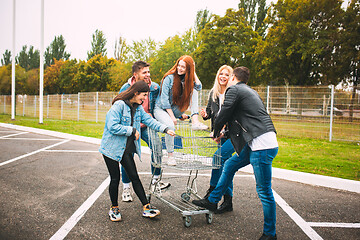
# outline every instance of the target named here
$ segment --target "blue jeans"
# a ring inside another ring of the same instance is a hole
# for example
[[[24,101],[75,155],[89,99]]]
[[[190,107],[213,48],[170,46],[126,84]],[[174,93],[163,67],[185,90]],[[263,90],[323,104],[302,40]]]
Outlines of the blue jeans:
[[[151,149],[151,143],[149,139],[147,128],[148,127],[142,127],[141,130],[141,139],[146,142],[146,143],[150,148]],[[125,169],[122,166],[121,168],[122,178],[122,182],[125,183],[130,183],[130,180],[127,174],[126,173]],[[154,175],[160,175],[161,171],[161,169],[159,168],[155,168],[151,163],[151,173]],[[151,160],[153,161],[153,153],[151,150]]]
[[[221,143],[220,141],[221,148],[218,149],[215,153],[213,159],[217,156],[221,155],[221,167],[218,169],[212,169],[211,177],[210,182],[210,186],[216,187],[217,184],[219,180],[224,167],[225,161],[232,157],[232,155],[235,151],[230,139],[221,138]],[[231,182],[225,193],[225,195],[230,195],[232,198],[233,194],[233,183],[231,180]]]
[[[262,203],[264,218],[264,228],[263,232],[267,235],[275,236],[276,231],[276,205],[271,187],[272,169],[272,162],[278,152],[278,148],[268,149],[256,151],[252,151],[247,144],[243,149],[240,154],[236,154],[225,162],[224,169],[221,175],[218,183],[216,187],[209,196],[208,200],[213,203],[218,203],[230,185],[236,172],[241,168],[249,164],[252,165],[256,182],[256,191]]]

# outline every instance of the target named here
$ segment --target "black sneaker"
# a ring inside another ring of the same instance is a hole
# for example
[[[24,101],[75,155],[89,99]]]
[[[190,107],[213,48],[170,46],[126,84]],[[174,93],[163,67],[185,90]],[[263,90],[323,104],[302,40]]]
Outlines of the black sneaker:
[[[193,200],[192,203],[200,207],[202,207],[214,212],[215,211],[217,210],[217,205],[216,203],[212,203],[207,199],[202,199],[198,200]]]
[[[260,238],[259,240],[277,240],[277,237],[275,233],[275,236],[271,236],[264,234],[263,234]]]

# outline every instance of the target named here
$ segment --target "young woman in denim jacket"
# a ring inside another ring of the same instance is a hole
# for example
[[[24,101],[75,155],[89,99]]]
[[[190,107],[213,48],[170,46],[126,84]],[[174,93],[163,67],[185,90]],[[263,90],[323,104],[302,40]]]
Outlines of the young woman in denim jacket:
[[[231,67],[227,65],[222,65],[219,69],[216,76],[213,87],[209,94],[209,98],[208,103],[206,109],[201,109],[200,113],[204,120],[211,119],[211,129],[213,132],[216,117],[221,108],[224,101],[225,91],[229,85],[229,81],[232,75],[233,71]],[[226,137],[220,138],[220,143],[221,147],[215,152],[214,156],[221,155],[221,167],[218,169],[212,169],[210,181],[210,186],[204,198],[207,198],[210,194],[215,188],[220,177],[226,160],[230,158],[235,151],[230,139]],[[234,210],[233,209],[232,205],[233,189],[233,184],[230,184],[224,195],[224,200],[215,213],[222,213]]]
[[[147,200],[143,186],[138,175],[133,156],[135,152],[141,158],[140,133],[140,123],[143,123],[156,131],[160,131],[168,134],[174,136],[175,132],[171,130],[165,125],[160,123],[146,113],[141,105],[149,91],[149,85],[143,81],[138,81],[125,91],[116,96],[113,101],[113,105],[107,113],[104,131],[99,151],[102,153],[111,178],[109,188],[109,192],[112,205],[109,212],[109,216],[112,221],[121,221],[121,216],[118,205],[118,190],[120,179],[120,168],[119,163],[123,166],[132,183],[133,189],[143,205],[143,217],[154,217],[160,214],[160,211],[152,207]]]
[[[183,120],[189,117],[184,113],[187,109],[189,107],[194,89],[200,91],[202,87],[202,85],[195,72],[195,63],[191,56],[185,55],[178,59],[176,63],[164,76],[162,80],[160,94],[155,104],[154,115],[157,120],[167,125],[171,130],[175,131],[175,126],[177,122],[177,118]],[[168,165],[176,165],[176,162],[173,156],[174,148],[174,137],[167,135],[165,137],[165,143],[168,154]]]

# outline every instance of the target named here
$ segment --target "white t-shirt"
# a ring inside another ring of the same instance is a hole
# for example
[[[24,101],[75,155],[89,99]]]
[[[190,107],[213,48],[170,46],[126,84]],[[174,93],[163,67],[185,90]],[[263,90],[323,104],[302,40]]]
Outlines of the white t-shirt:
[[[261,150],[270,149],[278,147],[278,144],[275,132],[271,131],[263,134],[255,138],[251,141],[249,143],[249,147],[250,147],[252,151],[256,151]]]
[[[220,94],[218,95],[219,101],[219,111],[217,112],[220,112],[223,101],[225,94]]]

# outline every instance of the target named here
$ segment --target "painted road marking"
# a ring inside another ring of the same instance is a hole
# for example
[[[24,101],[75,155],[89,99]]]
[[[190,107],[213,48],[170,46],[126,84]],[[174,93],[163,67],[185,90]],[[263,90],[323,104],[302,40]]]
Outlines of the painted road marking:
[[[303,231],[310,239],[315,240],[323,240],[323,239],[316,231],[312,229],[309,223],[308,223],[286,203],[284,199],[282,198],[273,190],[273,192],[275,199],[277,203],[289,216]]]
[[[360,228],[360,223],[341,223],[323,222],[308,222],[309,225],[313,227],[323,227],[340,228]]]
[[[8,160],[4,162],[0,163],[0,167],[13,162],[21,159],[38,153],[48,149],[62,144],[71,141],[67,139],[65,140],[64,140],[60,142],[43,148],[30,153],[24,154],[26,155],[19,156],[15,158]]]
[[[27,132],[19,132],[21,133],[17,133],[4,136],[1,136],[0,139],[4,139],[14,136],[25,134],[29,133]]]

